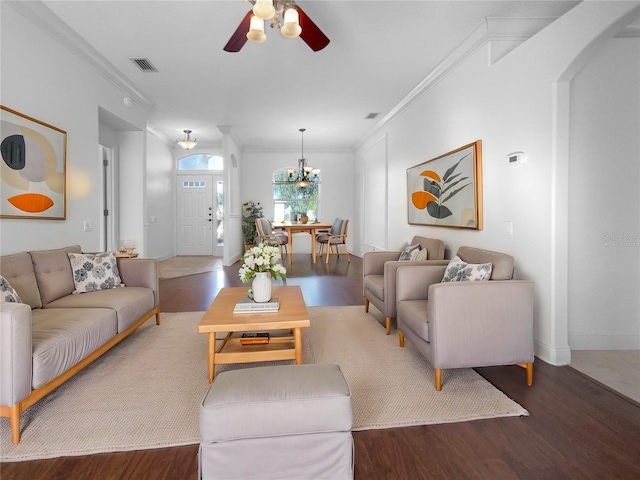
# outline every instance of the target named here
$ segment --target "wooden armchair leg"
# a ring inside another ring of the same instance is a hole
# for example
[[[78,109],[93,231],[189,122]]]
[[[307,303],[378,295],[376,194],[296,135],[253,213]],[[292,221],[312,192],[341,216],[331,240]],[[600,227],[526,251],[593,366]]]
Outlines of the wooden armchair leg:
[[[10,407],[9,417],[10,421],[11,435],[11,439],[13,444],[19,444],[21,435],[20,428],[20,419],[21,409],[19,403]]]
[[[517,364],[526,370],[527,380],[527,386],[531,386],[533,382],[533,362],[519,364]]]
[[[369,301],[366,297],[364,298],[365,302],[365,313],[368,313],[369,311]]]
[[[436,391],[441,391],[442,387],[442,369],[435,369],[434,374],[435,372],[435,385]]]
[[[386,335],[388,335],[390,334],[391,322],[391,317],[386,317]]]
[[[399,329],[398,331],[399,341],[399,345],[400,347],[404,347],[405,339],[403,334]]]

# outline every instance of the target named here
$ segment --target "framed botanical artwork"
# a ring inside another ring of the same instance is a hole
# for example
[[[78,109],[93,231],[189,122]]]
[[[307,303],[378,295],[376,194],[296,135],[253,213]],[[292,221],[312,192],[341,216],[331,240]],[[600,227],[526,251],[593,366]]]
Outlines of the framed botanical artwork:
[[[482,229],[482,178],[481,139],[425,162],[407,169],[408,224],[436,226],[480,230]]]
[[[67,134],[63,130],[0,105],[0,149],[2,160],[0,167],[0,218],[19,218],[65,220],[66,216],[66,148]]]

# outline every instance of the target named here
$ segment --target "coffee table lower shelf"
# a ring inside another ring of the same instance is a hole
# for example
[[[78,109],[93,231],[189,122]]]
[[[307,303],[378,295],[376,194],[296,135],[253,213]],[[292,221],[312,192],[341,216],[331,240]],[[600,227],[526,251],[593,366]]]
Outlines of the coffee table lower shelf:
[[[296,359],[295,341],[294,336],[270,337],[269,343],[261,344],[240,344],[240,338],[232,337],[230,332],[226,337],[216,339],[223,341],[222,345],[215,351],[215,364],[244,363],[265,361],[292,360]]]

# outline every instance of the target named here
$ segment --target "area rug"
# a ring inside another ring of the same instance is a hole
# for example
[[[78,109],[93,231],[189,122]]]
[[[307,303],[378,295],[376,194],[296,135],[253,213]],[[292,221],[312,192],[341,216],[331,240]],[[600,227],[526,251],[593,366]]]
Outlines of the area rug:
[[[199,405],[209,386],[207,379],[207,337],[195,331],[203,312],[162,313],[160,327],[150,320],[131,336],[23,414],[21,423],[22,439],[18,445],[11,444],[8,418],[2,418],[0,423],[1,461],[6,462],[195,444],[199,442]],[[434,391],[432,368],[407,342],[405,348],[400,348],[394,335],[386,336],[383,327],[361,306],[345,307],[309,307],[312,327],[304,330],[304,363],[336,363],[340,366],[352,391],[355,430],[379,429],[406,426],[457,422],[496,417],[529,415],[526,410],[503,394],[471,369],[444,371],[442,392]],[[260,364],[218,365],[216,373],[235,368],[249,368]]]
[[[206,256],[176,256],[158,263],[158,271],[159,279],[168,279],[203,273],[223,269],[222,257]]]

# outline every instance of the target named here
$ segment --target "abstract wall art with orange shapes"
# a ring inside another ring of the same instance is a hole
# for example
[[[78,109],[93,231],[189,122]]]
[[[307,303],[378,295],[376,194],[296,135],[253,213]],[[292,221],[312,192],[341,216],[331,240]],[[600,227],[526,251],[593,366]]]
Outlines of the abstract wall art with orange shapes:
[[[21,218],[62,220],[66,218],[66,132],[60,129],[0,105],[0,151],[2,160],[0,164],[0,218]]]
[[[413,167],[407,169],[408,224],[436,226],[482,230],[482,180],[481,139]]]

